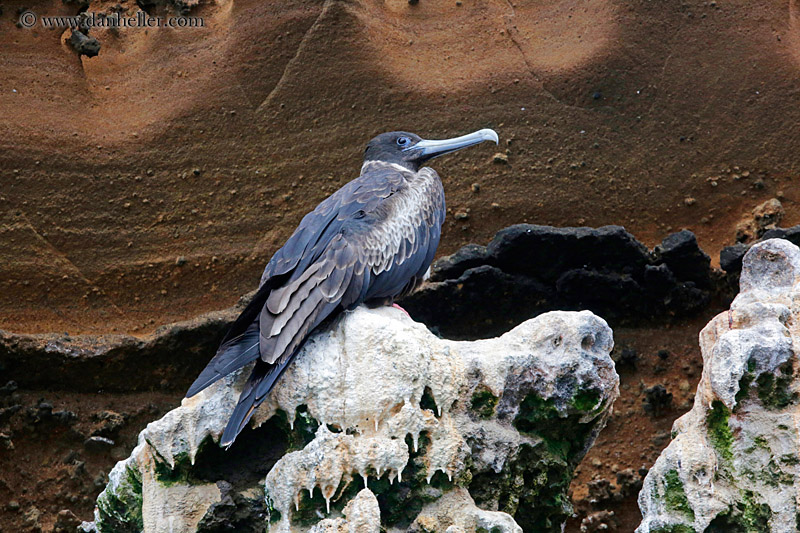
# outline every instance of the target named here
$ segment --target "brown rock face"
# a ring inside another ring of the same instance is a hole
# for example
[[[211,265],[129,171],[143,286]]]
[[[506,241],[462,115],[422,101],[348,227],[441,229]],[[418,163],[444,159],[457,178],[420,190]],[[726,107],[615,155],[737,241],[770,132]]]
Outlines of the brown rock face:
[[[783,182],[797,171],[795,130],[800,110],[788,100],[800,65],[794,2],[659,3],[639,2],[623,6],[606,0],[532,2],[423,0],[413,5],[406,0],[316,0],[141,3],[90,1],[87,13],[202,17],[202,28],[92,28],[89,35],[101,44],[97,57],[79,56],[67,42],[72,30],[44,28],[41,17],[78,14],[80,4],[43,0],[32,5],[11,0],[0,15],[0,117],[0,328],[21,332],[150,332],[158,325],[226,307],[255,286],[262,266],[313,205],[357,174],[365,141],[380,131],[406,129],[437,138],[489,126],[500,132],[507,164],[495,164],[488,148],[436,161],[452,208],[440,253],[450,253],[466,242],[485,242],[498,228],[520,222],[560,225],[622,224],[650,246],[680,227],[691,227],[709,253],[728,243],[739,214],[785,190],[787,207],[797,200],[797,188]],[[40,18],[32,29],[16,26],[20,8],[30,8]],[[788,212],[784,223],[797,224],[797,213]]]

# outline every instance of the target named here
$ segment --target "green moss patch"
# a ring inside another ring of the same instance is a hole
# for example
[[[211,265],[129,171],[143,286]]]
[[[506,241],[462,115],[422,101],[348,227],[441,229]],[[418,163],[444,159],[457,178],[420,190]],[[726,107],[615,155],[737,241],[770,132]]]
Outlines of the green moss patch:
[[[572,509],[568,494],[574,468],[583,456],[595,426],[595,422],[581,423],[580,419],[588,413],[599,413],[602,409],[600,393],[595,390],[579,391],[569,403],[564,413],[560,412],[552,399],[545,399],[532,393],[524,398],[513,424],[520,432],[538,438],[536,445],[522,445],[517,453],[509,459],[501,472],[476,472],[469,486],[469,492],[481,508],[497,509],[512,515],[524,531],[549,532],[561,532],[561,526],[571,513]]]
[[[579,411],[563,416],[559,413],[552,399],[544,399],[535,394],[528,394],[522,402],[517,416],[514,421],[514,425],[519,431],[540,437],[544,442],[551,454],[563,458],[567,464],[574,465],[583,457],[586,449],[586,442],[594,426],[591,422],[587,423],[578,422],[584,413]]]
[[[477,390],[473,393],[470,404],[471,409],[477,413],[481,418],[488,419],[493,415],[498,401],[498,397],[494,396],[488,389],[484,388],[483,389]]]
[[[178,484],[190,484],[193,482],[191,474],[192,465],[188,453],[179,453],[174,458],[174,466],[171,466],[165,461],[156,458],[154,471],[156,480],[167,486]]]
[[[763,533],[770,530],[769,523],[772,516],[771,508],[765,503],[758,503],[753,492],[747,491],[742,491],[740,501],[730,509],[714,518],[707,528],[705,533],[728,533],[732,532],[751,533]]]
[[[781,366],[777,376],[771,373],[760,374],[756,380],[756,388],[758,396],[764,406],[769,409],[781,409],[797,402],[797,393],[791,392],[791,386],[793,379],[793,366],[790,361]]]
[[[749,372],[745,372],[742,377],[739,381],[739,390],[735,396],[736,405],[735,410],[739,408],[742,401],[743,401],[749,396],[751,385],[754,379],[753,374]]]
[[[672,524],[672,525],[661,527],[651,530],[651,533],[696,533],[696,530],[692,527],[685,524]]]
[[[450,490],[457,484],[468,484],[473,478],[468,474],[450,482],[445,473],[438,471],[432,476],[430,484],[427,480],[428,473],[425,461],[426,451],[431,443],[429,436],[424,432],[419,436],[418,451],[410,453],[409,461],[404,469],[402,483],[395,478],[391,484],[388,471],[378,478],[374,470],[368,470],[368,488],[376,495],[381,513],[381,523],[386,526],[406,529],[418,515],[426,503],[437,500],[445,492]],[[300,526],[309,526],[319,521],[321,516],[327,516],[326,503],[319,490],[315,489],[310,497],[307,491],[301,491],[299,510],[291,512],[291,522]],[[346,504],[364,487],[361,477],[353,473],[353,479],[347,484],[341,483],[336,493],[331,500],[331,512],[341,512]],[[410,436],[405,439],[410,451],[413,450],[413,443]]]
[[[693,521],[695,517],[693,510],[690,505],[683,486],[677,471],[673,469],[666,474],[664,481],[664,499],[667,509],[685,514],[689,519]]]
[[[712,410],[708,413],[706,422],[709,439],[714,447],[722,458],[726,461],[730,462],[733,458],[732,443],[733,445],[733,436],[729,426],[729,421],[730,411],[721,401],[715,400],[712,404]]]
[[[541,533],[560,533],[563,522],[571,515],[572,509],[568,494],[573,470],[562,457],[554,455],[542,444],[537,446],[523,445],[515,456],[511,456],[501,472],[487,471],[475,473],[468,489],[478,506],[482,508],[497,509],[512,515],[523,530]]]
[[[595,390],[582,390],[575,395],[571,402],[571,406],[575,408],[576,410],[584,412],[591,412],[597,410],[603,406],[599,405],[600,399],[600,393]]]
[[[293,426],[289,424],[287,415],[282,411],[278,411],[275,415],[280,417],[281,426],[287,438],[289,447],[287,452],[301,450],[315,438],[319,423],[308,413],[308,409],[306,405],[299,405],[296,410]]]
[[[138,533],[143,531],[142,502],[142,481],[140,472],[128,465],[125,472],[125,477],[114,491],[106,490],[97,500],[98,515],[97,524],[98,531],[118,533]]]
[[[780,462],[785,465],[789,466],[793,465],[797,465],[800,461],[796,454],[792,453],[789,454],[785,454],[780,457]]]

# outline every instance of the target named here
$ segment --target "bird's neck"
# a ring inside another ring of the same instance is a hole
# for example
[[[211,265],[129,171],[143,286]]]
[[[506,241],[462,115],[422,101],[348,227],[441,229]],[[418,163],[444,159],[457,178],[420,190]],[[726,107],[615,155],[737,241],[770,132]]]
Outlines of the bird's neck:
[[[366,172],[377,169],[386,168],[390,168],[395,170],[399,172],[414,172],[414,169],[408,167],[398,163],[378,160],[368,160],[363,163],[361,170],[362,175]]]

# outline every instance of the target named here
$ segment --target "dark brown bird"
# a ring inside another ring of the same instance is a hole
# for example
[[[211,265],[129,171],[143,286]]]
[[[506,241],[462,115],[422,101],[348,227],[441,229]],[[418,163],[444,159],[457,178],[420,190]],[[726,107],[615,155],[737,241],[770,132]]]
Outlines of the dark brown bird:
[[[228,374],[254,361],[255,365],[220,441],[220,446],[229,446],[247,423],[256,407],[261,404],[308,337],[324,320],[363,303],[370,305],[392,305],[395,299],[415,289],[426,276],[439,243],[445,212],[444,191],[438,174],[432,168],[420,166],[432,158],[488,140],[499,142],[494,130],[485,129],[449,140],[424,140],[412,133],[392,132],[381,134],[368,143],[360,176],[338,190],[305,216],[293,234],[266,266],[256,295],[230,328],[216,354],[189,389],[186,397],[191,397]]]

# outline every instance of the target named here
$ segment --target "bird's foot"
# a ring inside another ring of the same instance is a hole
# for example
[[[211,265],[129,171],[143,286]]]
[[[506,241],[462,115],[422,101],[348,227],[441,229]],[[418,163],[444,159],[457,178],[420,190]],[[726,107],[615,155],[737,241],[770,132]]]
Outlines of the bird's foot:
[[[402,307],[399,305],[395,303],[393,303],[392,306],[393,307],[398,309],[404,313],[410,318],[410,314]]]

